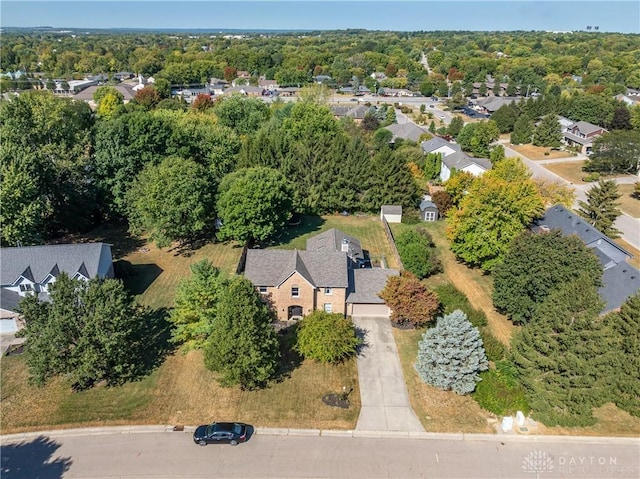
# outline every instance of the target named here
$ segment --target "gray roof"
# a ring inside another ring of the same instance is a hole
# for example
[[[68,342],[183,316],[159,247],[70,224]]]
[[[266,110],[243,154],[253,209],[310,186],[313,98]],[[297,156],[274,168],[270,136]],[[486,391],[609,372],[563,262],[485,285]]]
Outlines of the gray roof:
[[[572,129],[577,128],[582,134],[586,135],[591,134],[605,129],[601,127],[590,123],[585,121],[578,121],[569,126],[568,129]]]
[[[19,303],[23,298],[17,292],[9,290],[4,288],[0,288],[0,308],[9,311],[17,311]]]
[[[356,238],[347,234],[336,228],[333,228],[310,238],[306,241],[306,252],[314,251],[319,252],[338,252],[342,251],[343,243],[348,245],[348,249],[347,253],[353,260],[364,259],[364,256],[360,241]]]
[[[73,98],[77,100],[88,101],[93,101],[93,96],[96,91],[101,86],[94,85],[89,87],[74,95]],[[110,88],[113,88],[119,92],[123,95],[123,101],[129,101],[133,99],[135,94],[132,88],[125,84],[120,84],[118,85],[110,86]]]
[[[347,264],[347,255],[342,252],[328,252],[289,250],[271,250],[248,249],[244,274],[255,286],[278,286],[296,271],[316,287],[348,287]]]
[[[507,105],[516,102],[516,103],[522,100],[522,97],[503,97],[492,96],[484,98],[480,98],[475,101],[477,105],[481,106],[490,112],[494,112],[504,105]]]
[[[402,213],[402,206],[392,205],[383,205],[381,208],[381,213],[384,214],[390,214],[401,215]]]
[[[441,162],[451,169],[454,168],[457,170],[462,170],[467,167],[474,164],[479,166],[485,170],[491,169],[492,165],[489,159],[481,158],[477,158],[471,157],[462,152],[459,152],[445,156]]]
[[[370,303],[381,304],[385,303],[378,295],[385,287],[388,277],[400,275],[398,270],[391,269],[375,268],[370,269],[366,268],[356,269],[349,272],[352,276],[351,286],[346,301],[348,303],[366,304]]]
[[[384,127],[393,134],[393,139],[397,138],[408,139],[413,141],[418,142],[423,134],[427,133],[427,130],[423,129],[411,122],[406,123],[402,124],[395,123]]]
[[[425,153],[429,153],[433,152],[439,148],[446,146],[460,152],[462,148],[458,144],[449,142],[440,137],[436,136],[427,141],[422,142],[421,145],[422,148]]]
[[[420,210],[423,211],[429,208],[433,208],[433,209],[437,210],[437,206],[432,201],[423,199],[420,204],[419,207]]]
[[[532,226],[533,231],[539,231],[544,228],[560,230],[564,236],[576,235],[593,251],[603,266],[603,284],[599,291],[600,296],[605,303],[604,313],[617,309],[625,302],[627,298],[636,293],[640,288],[640,271],[625,261],[633,256],[576,214],[559,204],[548,209],[542,218],[536,220]]]
[[[12,285],[21,275],[34,282],[42,282],[50,274],[56,276],[61,272],[65,272],[72,277],[78,272],[89,278],[95,277],[98,273],[100,258],[103,247],[110,248],[107,243],[83,243],[79,244],[46,245],[39,246],[0,248],[0,285]]]

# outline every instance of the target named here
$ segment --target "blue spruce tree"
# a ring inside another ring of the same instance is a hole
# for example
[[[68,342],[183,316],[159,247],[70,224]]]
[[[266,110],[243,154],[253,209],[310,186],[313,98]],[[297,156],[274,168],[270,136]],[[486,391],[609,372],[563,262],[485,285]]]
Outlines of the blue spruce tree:
[[[488,369],[488,363],[479,330],[471,325],[464,312],[457,310],[452,313],[439,318],[435,327],[426,331],[418,346],[418,356],[415,368],[423,381],[443,390],[452,390],[459,394],[467,394],[473,392],[477,383],[480,379],[478,373]]]

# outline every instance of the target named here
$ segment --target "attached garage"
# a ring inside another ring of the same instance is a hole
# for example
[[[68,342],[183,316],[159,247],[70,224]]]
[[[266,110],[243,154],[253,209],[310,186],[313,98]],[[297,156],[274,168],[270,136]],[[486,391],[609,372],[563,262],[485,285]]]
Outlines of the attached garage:
[[[395,276],[399,274],[398,270],[377,268],[364,268],[360,269],[354,269],[349,272],[354,275],[350,283],[350,290],[346,300],[347,306],[347,315],[352,316],[364,316],[371,317],[388,318],[390,313],[390,309],[378,295],[384,288],[389,276]]]
[[[351,316],[383,317],[389,317],[390,311],[389,307],[385,304],[366,303],[360,304],[351,304]]]

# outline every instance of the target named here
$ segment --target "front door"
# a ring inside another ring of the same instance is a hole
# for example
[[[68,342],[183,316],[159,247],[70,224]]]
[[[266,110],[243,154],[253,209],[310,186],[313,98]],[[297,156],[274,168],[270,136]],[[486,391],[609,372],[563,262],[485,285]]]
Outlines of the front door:
[[[301,319],[303,315],[303,310],[302,306],[296,305],[292,305],[294,306],[289,306],[288,311],[288,319]]]

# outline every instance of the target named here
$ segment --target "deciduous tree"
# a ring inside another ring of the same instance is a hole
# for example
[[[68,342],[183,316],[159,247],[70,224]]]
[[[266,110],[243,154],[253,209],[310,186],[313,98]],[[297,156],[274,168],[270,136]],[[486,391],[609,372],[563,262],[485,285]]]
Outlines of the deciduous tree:
[[[296,350],[306,358],[326,363],[338,363],[354,355],[360,342],[357,336],[353,323],[341,314],[335,313],[328,313],[317,309],[302,320],[296,332],[297,336]]]
[[[430,321],[432,321],[439,307],[439,302],[436,295],[425,287],[416,276],[407,271],[403,271],[400,276],[392,276],[388,278],[386,286],[379,295],[387,304],[391,309],[391,321],[395,326],[416,328],[423,326]]]
[[[626,173],[637,174],[640,170],[640,131],[617,131],[606,133],[594,140],[593,150],[591,155],[583,168],[587,171],[593,171],[602,172],[607,174],[622,173]]]
[[[291,216],[293,205],[293,191],[287,179],[279,171],[265,167],[255,167],[246,169],[241,169],[226,176],[220,185],[217,207],[222,226],[219,231],[219,239],[234,239],[243,241],[264,240],[274,235],[284,226]]]
[[[527,231],[516,237],[510,246],[503,262],[495,267],[494,274],[493,304],[500,310],[508,315],[510,319],[518,323],[526,323],[534,316],[536,309],[546,298],[553,291],[583,275],[590,279],[593,286],[601,286],[602,267],[597,257],[584,244],[577,236],[563,236],[558,230],[545,233],[533,233]]]
[[[147,231],[160,248],[167,246],[173,241],[191,241],[202,235],[212,224],[215,218],[213,187],[204,167],[192,161],[176,157],[169,157],[158,165],[147,165],[139,175],[127,194],[128,204],[128,213],[131,229],[137,233]]]

